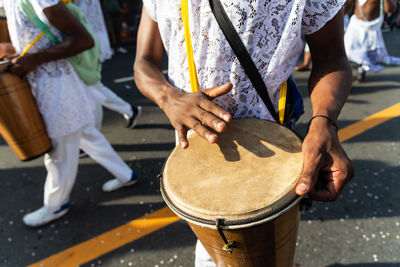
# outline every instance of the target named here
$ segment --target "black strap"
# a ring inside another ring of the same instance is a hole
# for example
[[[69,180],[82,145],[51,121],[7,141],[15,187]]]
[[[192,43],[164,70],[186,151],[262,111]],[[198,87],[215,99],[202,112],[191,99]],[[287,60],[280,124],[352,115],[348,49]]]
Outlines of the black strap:
[[[218,0],[209,0],[210,7],[226,39],[230,45],[235,54],[252,84],[258,93],[274,119],[279,123],[279,118],[277,113],[269,97],[267,88],[258,70],[245,47],[233,25],[226,13],[220,1]]]

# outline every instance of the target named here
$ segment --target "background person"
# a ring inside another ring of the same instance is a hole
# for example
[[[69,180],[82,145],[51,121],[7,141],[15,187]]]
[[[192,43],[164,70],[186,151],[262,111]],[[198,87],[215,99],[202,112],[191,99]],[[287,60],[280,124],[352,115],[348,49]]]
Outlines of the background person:
[[[29,0],[39,18],[48,25],[61,42],[54,46],[47,37],[42,37],[25,56],[18,56],[13,59],[12,72],[18,75],[27,75],[30,84],[53,146],[53,150],[45,155],[44,162],[47,172],[44,194],[44,203],[43,207],[24,216],[23,221],[27,226],[37,226],[45,224],[66,214],[69,209],[69,198],[76,178],[78,166],[78,152],[80,148],[109,171],[115,178],[103,184],[103,191],[111,191],[137,182],[137,174],[129,168],[113,149],[106,139],[94,126],[93,110],[94,106],[94,97],[89,93],[96,92],[95,86],[87,86],[80,78],[71,65],[67,58],[77,54],[93,46],[94,42],[90,35],[85,29],[58,0]],[[32,23],[25,17],[14,0],[4,0],[4,2],[11,39],[17,53],[19,53],[26,47],[41,33],[41,29]]]
[[[366,72],[378,72],[384,69],[382,64],[400,64],[400,58],[391,56],[388,53],[383,38],[381,29],[384,17],[383,13],[393,13],[396,8],[396,3],[391,0],[354,0],[355,4],[354,14],[352,15],[346,31],[344,39],[346,52],[349,60],[359,65],[358,70],[358,75],[357,79],[362,82],[365,78]]]

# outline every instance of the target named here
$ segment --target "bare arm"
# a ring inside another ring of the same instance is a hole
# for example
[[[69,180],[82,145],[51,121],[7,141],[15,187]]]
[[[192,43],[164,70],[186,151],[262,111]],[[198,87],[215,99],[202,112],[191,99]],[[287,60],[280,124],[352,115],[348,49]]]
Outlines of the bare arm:
[[[60,43],[56,45],[33,54],[28,54],[22,57],[18,57],[12,60],[14,64],[12,71],[17,74],[23,75],[31,71],[41,64],[73,56],[89,48],[93,47],[94,43],[93,39],[87,31],[64,6],[63,4],[59,4],[43,9],[44,13],[47,17],[52,25],[54,26],[67,36]]]
[[[343,42],[343,13],[341,11],[319,31],[308,37],[307,41],[309,44],[313,63],[313,67],[309,82],[309,89],[313,111],[313,116],[318,115],[322,115],[327,116],[335,122],[350,92],[352,80],[352,72],[345,53]],[[311,197],[317,200],[330,201],[335,200],[339,195],[344,186],[353,176],[353,169],[350,161],[340,144],[335,126],[326,118],[318,117],[313,120],[303,144],[303,150],[304,162],[303,173],[295,192],[301,195],[309,193]]]
[[[143,8],[141,19],[138,32],[138,39],[136,55],[134,66],[135,81],[139,90],[147,97],[157,104],[166,114],[172,125],[177,131],[180,144],[185,148],[189,146],[186,136],[189,129],[195,130],[198,134],[212,143],[216,142],[218,136],[208,128],[211,128],[218,132],[224,131],[226,127],[226,123],[230,121],[231,117],[229,113],[210,101],[213,99],[230,91],[232,87],[230,83],[209,89],[205,89],[195,93],[185,93],[178,90],[171,85],[165,78],[161,71],[161,66],[164,49],[157,23],[151,19],[145,8]]]
[[[390,15],[396,11],[397,4],[395,0],[384,0],[384,12]]]
[[[352,71],[345,52],[343,38],[343,14],[340,12],[319,31],[309,36],[307,41],[309,44],[314,66],[309,79],[309,89],[313,110],[313,115],[321,114],[326,115],[335,120],[336,120],[350,92],[352,84]]]

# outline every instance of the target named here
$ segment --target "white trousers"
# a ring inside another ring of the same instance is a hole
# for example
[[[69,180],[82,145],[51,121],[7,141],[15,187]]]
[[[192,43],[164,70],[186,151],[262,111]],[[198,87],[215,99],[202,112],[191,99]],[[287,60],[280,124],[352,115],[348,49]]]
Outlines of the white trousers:
[[[101,104],[105,107],[122,115],[126,115],[130,117],[133,115],[133,111],[130,104],[121,98],[117,95],[110,89],[100,82],[98,87],[97,85],[97,88],[104,97],[104,100]]]
[[[79,147],[85,152],[94,160],[105,168],[116,178],[124,182],[128,182],[131,179],[132,171],[126,163],[122,160],[99,130],[95,128],[94,124],[90,124],[69,135],[58,138],[52,139],[53,150],[45,155],[44,159],[44,163],[48,173],[47,174],[44,191],[44,205],[49,211],[53,212],[59,210],[62,205],[68,203],[69,199],[77,175],[79,156]]]
[[[197,240],[195,252],[195,267],[216,267],[216,265],[209,254],[206,250],[202,244],[199,240]]]
[[[127,119],[133,115],[133,111],[131,105],[117,95],[110,89],[103,84],[104,83],[99,82],[99,83],[95,85],[97,92],[94,94],[101,95],[96,97],[95,96],[97,104],[94,112],[95,118],[95,125],[97,129],[101,129],[103,117],[103,112],[102,108],[103,106],[113,111],[121,114]]]

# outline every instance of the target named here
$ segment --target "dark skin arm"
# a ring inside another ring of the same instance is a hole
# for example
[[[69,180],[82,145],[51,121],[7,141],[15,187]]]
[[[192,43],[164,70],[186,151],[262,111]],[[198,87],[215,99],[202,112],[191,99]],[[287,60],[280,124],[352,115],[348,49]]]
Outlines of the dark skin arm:
[[[184,148],[187,148],[189,144],[187,140],[187,130],[192,129],[211,143],[217,142],[217,135],[210,128],[218,132],[224,131],[227,123],[231,121],[231,115],[226,111],[211,101],[213,99],[229,92],[233,86],[229,83],[209,89],[204,89],[195,93],[188,93],[182,92],[173,87],[165,78],[161,70],[161,64],[163,56],[163,46],[157,23],[153,21],[144,8],[143,8],[140,25],[138,31],[136,57],[134,67],[135,81],[139,90],[147,97],[157,104],[166,114],[172,125],[177,131],[180,145]]]
[[[94,41],[91,36],[87,31],[64,6],[63,4],[59,4],[43,9],[44,13],[47,17],[50,23],[66,35],[66,37],[59,44],[35,53],[18,56],[12,59],[13,65],[11,69],[12,72],[19,75],[24,75],[35,69],[40,65],[49,62],[73,56],[94,46]],[[42,38],[46,38],[44,35]]]
[[[350,91],[352,83],[352,72],[345,53],[343,41],[343,13],[341,11],[321,29],[307,38],[312,57],[313,67],[309,80],[309,89],[313,111],[313,116],[318,115],[324,115],[336,121]],[[336,128],[328,119],[318,117],[314,119],[311,124],[309,131],[303,143],[303,149],[304,163],[302,176],[296,188],[296,192],[300,195],[304,195],[309,193],[310,197],[316,200],[329,201],[335,200],[339,195],[345,185],[353,176],[354,171],[350,161],[342,147],[339,141]]]

